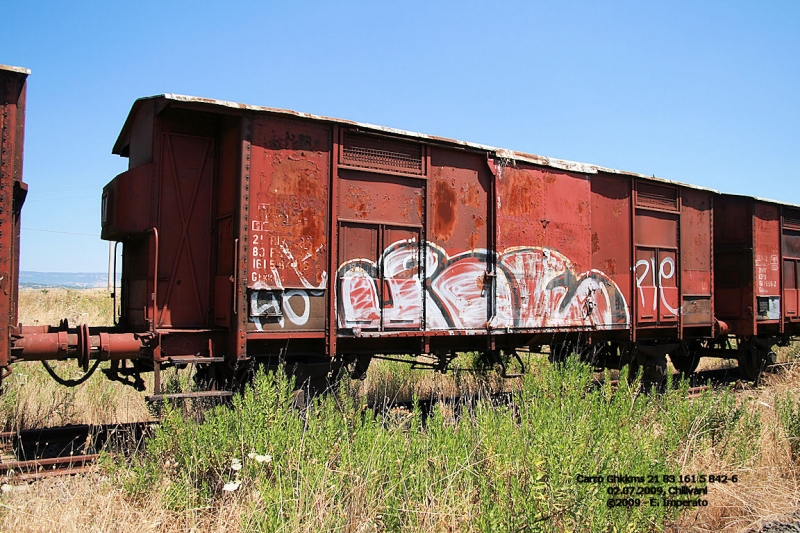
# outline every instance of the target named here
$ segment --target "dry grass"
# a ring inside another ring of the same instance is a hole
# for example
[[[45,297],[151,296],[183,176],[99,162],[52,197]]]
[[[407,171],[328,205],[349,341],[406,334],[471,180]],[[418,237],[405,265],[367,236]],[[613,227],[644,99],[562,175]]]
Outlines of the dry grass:
[[[65,289],[61,288],[43,289],[32,289],[22,288],[19,293],[18,320],[24,325],[58,325],[61,319],[67,318],[70,325],[88,324],[94,326],[108,326],[113,325],[112,300],[106,289]]]
[[[683,471],[687,473],[718,473],[738,476],[738,483],[709,485],[708,506],[697,512],[687,512],[674,527],[673,531],[706,532],[734,532],[760,529],[764,524],[791,516],[800,509],[800,458],[791,456],[790,437],[786,432],[777,412],[778,403],[788,398],[796,403],[800,397],[800,367],[787,365],[778,373],[766,375],[761,389],[740,395],[737,399],[751,413],[756,414],[762,425],[757,441],[752,442],[752,459],[743,463],[728,456],[721,456],[717,449],[709,448],[700,453],[690,453],[690,443],[686,443]],[[796,360],[800,351],[800,344],[778,351],[779,362]]]
[[[73,533],[100,532],[131,533],[143,533],[228,532],[238,530],[239,515],[245,509],[234,496],[229,501],[215,509],[195,509],[185,512],[172,512],[158,499],[135,501],[127,497],[122,489],[112,484],[103,476],[94,474],[85,476],[47,479],[29,485],[7,486],[7,492],[0,496],[0,530],[18,533],[42,533],[46,532]]]
[[[151,418],[144,400],[144,394],[136,391],[131,387],[104,379],[99,370],[108,366],[104,363],[95,375],[83,384],[72,388],[61,386],[51,379],[39,363],[22,363],[12,366],[13,373],[3,384],[3,394],[0,398],[0,428],[7,430],[17,430],[73,424],[121,423],[147,420]],[[61,319],[67,318],[70,324],[113,325],[112,301],[105,289],[72,290],[68,289],[21,289],[19,300],[19,321],[26,325],[58,325]],[[83,374],[74,361],[52,364],[55,371],[63,377],[73,379]]]
[[[781,399],[800,399],[800,367],[786,366],[783,372],[767,376],[761,389],[737,396],[737,401],[760,419],[760,431],[746,460],[716,448],[694,447],[693,440],[700,435],[692,435],[673,458],[684,474],[738,474],[738,483],[709,485],[708,508],[685,512],[680,520],[670,526],[670,531],[719,532],[743,531],[795,513],[800,505],[800,462],[792,456],[789,438],[782,426],[776,406]],[[103,531],[128,532],[239,531],[247,527],[247,511],[257,505],[252,494],[242,492],[227,496],[213,506],[174,512],[157,495],[151,499],[132,499],[118,484],[98,474],[79,477],[50,479],[31,484],[5,488],[0,497],[0,531],[32,532],[59,531]],[[80,387],[69,390],[54,383],[38,365],[17,365],[6,385],[6,395],[0,398],[0,422],[7,428],[23,428],[65,424],[144,420],[150,417],[140,392],[96,376]],[[360,392],[371,399],[386,395],[397,398],[455,395],[460,390],[499,391],[515,384],[464,372],[446,375],[423,371],[400,370],[394,365],[379,363],[373,366],[366,381],[360,385]],[[71,324],[112,324],[111,301],[104,290],[54,290],[22,290],[20,296],[20,322],[29,325],[58,324],[61,318],[68,318]],[[451,519],[456,511],[469,504],[465,501],[437,505],[434,493],[430,502],[431,520],[427,531],[461,530]],[[380,515],[375,515],[368,495],[360,495],[361,508],[352,511],[364,520],[352,524],[352,531],[381,531]],[[700,370],[736,365],[731,361],[704,359]],[[798,359],[799,346],[779,350],[779,361]],[[313,503],[321,514],[336,502],[328,502],[322,491]],[[76,372],[74,362],[58,365],[59,372]],[[359,487],[354,483],[352,495],[359,493]]]
[[[4,391],[0,399],[0,428],[6,431],[58,426],[69,424],[99,424],[132,422],[149,420],[151,416],[144,400],[144,395],[131,387],[107,380],[100,372],[79,386],[70,388],[58,384],[46,373],[40,364],[31,363],[14,365],[14,372],[3,384]],[[73,378],[82,374],[75,362],[65,362],[51,365],[60,376]]]

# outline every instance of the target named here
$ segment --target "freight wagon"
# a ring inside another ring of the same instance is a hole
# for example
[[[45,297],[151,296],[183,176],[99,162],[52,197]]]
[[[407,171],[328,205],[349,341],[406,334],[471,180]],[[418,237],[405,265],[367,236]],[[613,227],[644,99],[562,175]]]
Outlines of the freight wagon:
[[[6,363],[19,360],[76,357],[86,369],[93,360],[112,359],[108,376],[142,385],[140,372],[155,371],[156,398],[161,398],[160,369],[193,364],[217,387],[229,386],[241,370],[255,363],[289,368],[302,379],[325,376],[343,367],[360,377],[375,356],[409,359],[424,353],[431,367],[444,371],[457,352],[476,350],[503,369],[519,348],[548,346],[552,361],[574,352],[599,367],[641,366],[649,380],[664,376],[668,356],[679,370],[692,372],[700,356],[735,357],[751,380],[770,360],[771,346],[798,334],[797,291],[800,209],[747,197],[725,196],[711,190],[620,171],[421,134],[278,109],[169,94],[136,100],[112,152],[129,159],[129,169],[105,186],[102,196],[102,238],[121,245],[121,285],[116,328],[9,328],[11,353]],[[25,79],[22,73],[6,70],[5,75]]]

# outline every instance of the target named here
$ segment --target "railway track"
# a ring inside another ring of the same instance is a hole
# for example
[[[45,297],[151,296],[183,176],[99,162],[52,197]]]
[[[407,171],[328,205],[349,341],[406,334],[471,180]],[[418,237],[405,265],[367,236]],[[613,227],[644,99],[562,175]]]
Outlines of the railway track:
[[[58,427],[5,432],[0,433],[0,480],[4,481],[25,482],[52,476],[88,473],[94,470],[101,450],[113,453],[127,454],[136,449],[144,438],[152,434],[153,428],[158,422],[151,422],[97,425],[71,425]]]

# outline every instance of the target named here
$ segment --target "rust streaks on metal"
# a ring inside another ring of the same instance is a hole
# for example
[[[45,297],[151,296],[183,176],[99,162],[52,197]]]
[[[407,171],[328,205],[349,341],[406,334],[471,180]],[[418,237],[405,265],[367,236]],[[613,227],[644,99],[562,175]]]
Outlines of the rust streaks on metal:
[[[435,179],[433,183],[433,227],[434,237],[440,241],[448,241],[453,237],[458,219],[458,202],[456,193],[453,184],[445,179]]]

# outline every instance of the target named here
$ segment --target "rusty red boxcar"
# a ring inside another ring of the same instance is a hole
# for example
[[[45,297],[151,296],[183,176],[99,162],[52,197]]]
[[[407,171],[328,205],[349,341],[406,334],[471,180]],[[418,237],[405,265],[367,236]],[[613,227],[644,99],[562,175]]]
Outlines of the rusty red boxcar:
[[[800,274],[800,210],[795,206],[745,196],[719,195],[715,200],[715,247],[717,316],[730,325],[730,333],[739,339],[739,366],[748,378],[755,379],[763,365],[776,362],[770,348],[780,340],[800,334],[800,317],[798,313],[798,281]]]
[[[800,333],[798,290],[800,271],[800,209],[626,172],[404,131],[278,109],[169,94],[136,100],[112,152],[129,159],[129,169],[105,186],[102,196],[102,238],[122,244],[121,287],[116,327],[15,327],[15,296],[7,290],[1,304],[10,333],[0,354],[0,369],[15,361],[76,358],[85,370],[91,361],[112,360],[107,376],[142,387],[141,372],[155,371],[155,399],[163,398],[159,371],[168,366],[196,365],[213,389],[229,388],[254,363],[286,366],[300,378],[323,377],[345,366],[353,376],[363,375],[372,357],[396,357],[444,370],[458,351],[478,351],[508,375],[518,347],[547,347],[552,361],[573,353],[598,366],[643,368],[647,379],[663,377],[668,357],[679,370],[692,373],[700,356],[737,358],[750,379],[771,359],[771,347]],[[25,188],[20,176],[25,70],[0,69],[5,95],[0,223],[16,229],[3,235],[0,280],[16,287],[18,219]]]
[[[103,194],[103,238],[123,241],[123,292],[121,328],[153,332],[156,362],[200,354],[243,360],[250,357],[280,358],[299,363],[365,360],[376,354],[432,354],[441,368],[456,351],[477,350],[495,357],[523,345],[551,345],[552,353],[578,350],[603,363],[664,361],[667,353],[685,354],[685,340],[712,338],[719,332],[713,312],[712,191],[597,167],[379,127],[281,110],[173,95],[137,100],[113,151],[130,159],[130,170],[109,183]]]

